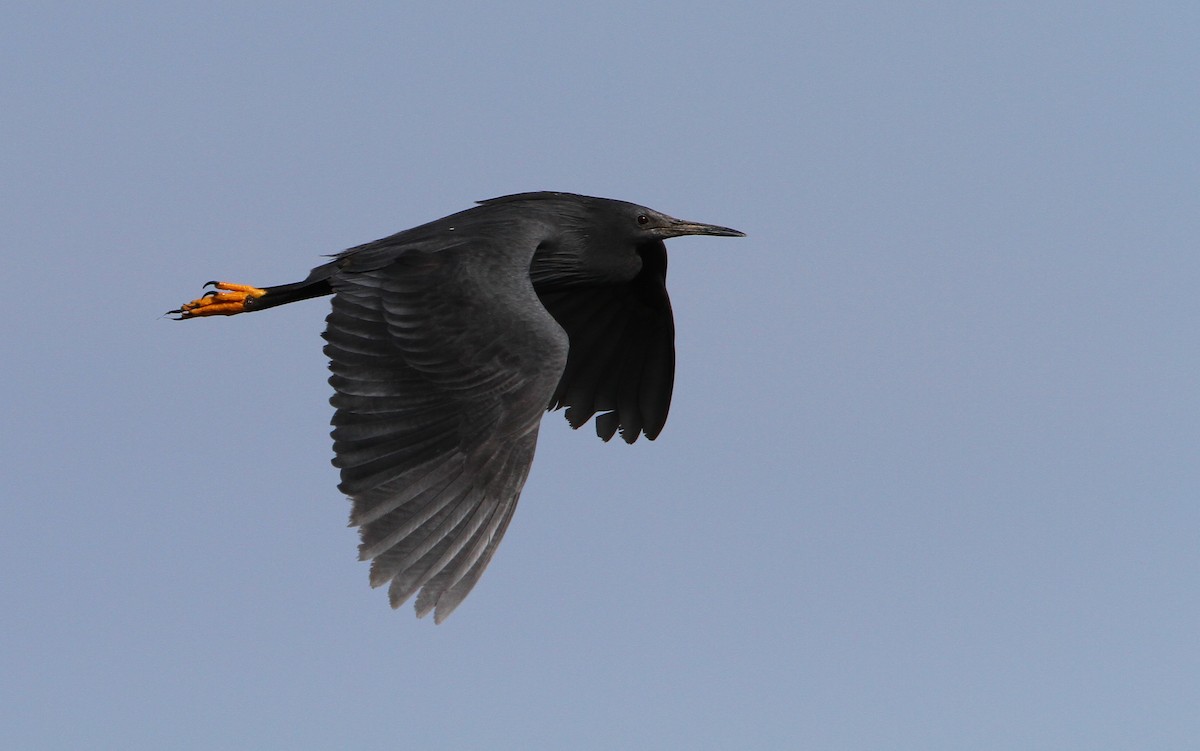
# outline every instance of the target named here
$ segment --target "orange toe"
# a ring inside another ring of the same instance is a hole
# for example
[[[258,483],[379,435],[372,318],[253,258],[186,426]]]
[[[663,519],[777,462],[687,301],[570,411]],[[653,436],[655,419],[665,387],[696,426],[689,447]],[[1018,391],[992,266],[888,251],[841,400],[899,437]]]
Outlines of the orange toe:
[[[209,282],[217,291],[211,291],[196,299],[181,305],[179,309],[171,312],[178,313],[181,319],[214,315],[232,315],[246,311],[246,302],[263,296],[267,291],[253,286],[224,282]]]

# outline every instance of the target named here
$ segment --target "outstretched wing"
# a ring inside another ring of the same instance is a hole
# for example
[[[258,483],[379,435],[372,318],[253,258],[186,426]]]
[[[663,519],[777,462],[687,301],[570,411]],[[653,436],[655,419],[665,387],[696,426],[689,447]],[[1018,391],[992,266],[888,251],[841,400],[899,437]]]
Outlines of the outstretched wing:
[[[361,528],[360,558],[371,561],[371,585],[388,584],[393,608],[420,590],[415,605],[419,617],[433,610],[439,623],[467,596],[488,564],[509,523],[533,457],[541,416],[566,362],[567,337],[537,300],[526,271],[531,253],[522,260],[488,247],[465,244],[435,251],[416,249],[345,256],[331,282],[335,293],[324,336],[331,369],[335,463],[341,472],[340,489],[353,499],[351,524]]]
[[[643,268],[629,282],[599,285],[539,286],[538,293],[542,303],[569,336],[570,348],[567,364],[549,405],[551,409],[566,407],[566,418],[573,427],[578,428],[597,412],[596,432],[605,442],[619,430],[625,442],[632,443],[643,433],[652,441],[665,425],[672,394],[675,363],[673,315],[665,285],[667,259],[664,243],[655,241],[639,248]]]

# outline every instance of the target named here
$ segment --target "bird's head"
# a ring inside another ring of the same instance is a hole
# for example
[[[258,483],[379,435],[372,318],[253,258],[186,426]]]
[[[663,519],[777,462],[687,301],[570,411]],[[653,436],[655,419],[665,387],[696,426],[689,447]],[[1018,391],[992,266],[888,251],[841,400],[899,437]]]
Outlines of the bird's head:
[[[665,251],[663,241],[670,238],[692,235],[743,237],[744,233],[727,227],[677,219],[647,207],[623,201],[558,192],[539,192],[512,195],[481,202],[485,206],[503,210],[508,206],[522,205],[528,213],[520,216],[536,218],[536,225],[544,228],[545,234],[539,238],[531,274],[535,283],[544,287],[583,283],[626,281],[641,272],[647,255],[655,257],[653,265],[665,271]]]
[[[636,234],[646,238],[663,240],[671,238],[692,235],[702,235],[728,237],[745,237],[743,232],[726,227],[677,219],[648,208],[631,205],[627,218],[630,230]]]
[[[641,270],[648,257],[662,255],[661,265],[666,266],[663,240],[690,235],[703,235],[727,237],[743,237],[744,233],[727,227],[678,219],[641,205],[607,199],[587,199],[583,205],[582,222],[575,227],[580,258],[585,260],[584,265],[598,275],[610,274],[620,278],[627,278]],[[651,264],[657,267],[660,262],[656,261]]]
[[[743,237],[745,233],[726,227],[677,219],[647,207],[625,202],[600,199],[591,207],[591,222],[603,224],[610,238],[620,238],[637,243],[691,235],[703,235],[727,237]]]

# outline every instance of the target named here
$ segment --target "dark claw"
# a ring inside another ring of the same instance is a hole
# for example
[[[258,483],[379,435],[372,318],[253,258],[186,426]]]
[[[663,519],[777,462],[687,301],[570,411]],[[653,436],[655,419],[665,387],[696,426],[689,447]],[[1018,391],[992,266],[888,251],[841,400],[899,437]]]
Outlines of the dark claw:
[[[203,286],[202,284],[202,289],[206,287],[212,286],[216,287],[215,286],[219,284],[219,282],[215,280],[214,280],[206,282]]]
[[[215,290],[211,290],[206,292],[201,296],[204,298],[213,297],[218,296],[219,292]]]

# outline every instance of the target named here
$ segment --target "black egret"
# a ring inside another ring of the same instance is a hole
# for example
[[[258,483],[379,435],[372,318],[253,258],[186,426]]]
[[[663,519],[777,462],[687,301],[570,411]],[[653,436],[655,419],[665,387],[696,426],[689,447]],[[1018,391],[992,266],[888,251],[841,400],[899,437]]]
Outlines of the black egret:
[[[465,211],[339,253],[300,282],[270,287],[211,282],[215,289],[171,312],[181,319],[252,312],[322,295],[334,295],[324,335],[331,372],[335,466],[340,469],[340,490],[352,499],[351,524],[360,528],[360,559],[371,561],[371,586],[387,585],[394,608],[416,594],[416,613],[443,621],[473,589],[506,530],[530,468],[543,411],[565,407],[567,421],[577,429],[594,415],[597,434],[606,441],[618,433],[627,442],[658,437],[668,415],[675,370],[673,315],[665,285],[667,262],[664,240],[685,235],[744,236],[734,229],[679,220],[633,203],[557,192],[531,192],[491,199]]]

